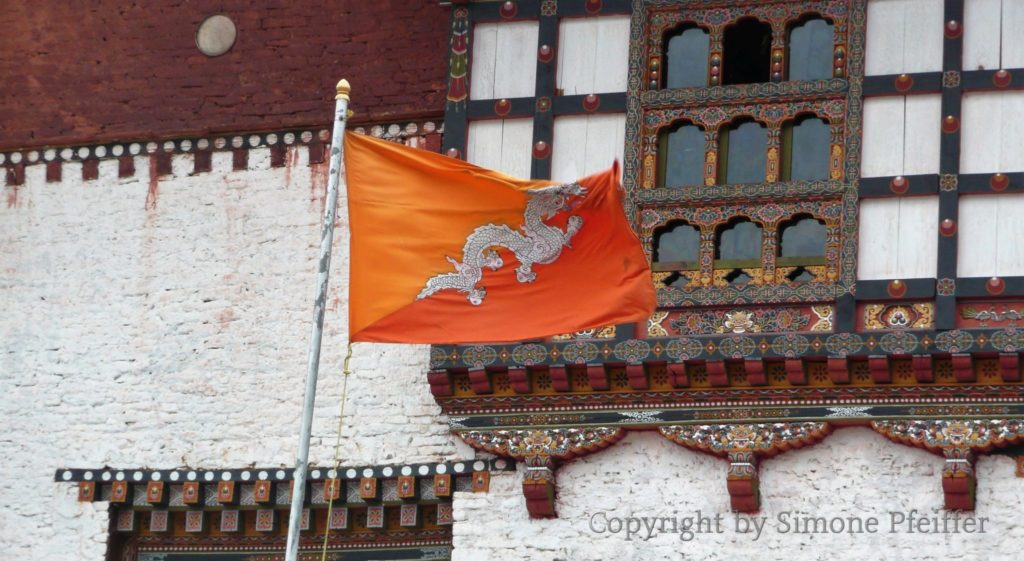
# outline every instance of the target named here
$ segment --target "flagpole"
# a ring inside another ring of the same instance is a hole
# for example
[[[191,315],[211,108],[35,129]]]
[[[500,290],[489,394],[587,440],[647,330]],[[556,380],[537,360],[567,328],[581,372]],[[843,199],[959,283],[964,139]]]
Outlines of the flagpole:
[[[307,478],[310,440],[313,411],[318,374],[329,273],[340,176],[343,168],[343,140],[348,110],[350,86],[347,80],[343,79],[336,86],[336,103],[333,125],[327,197],[325,208],[318,268],[317,291],[314,312],[314,323],[310,340],[304,402],[300,431],[298,451],[294,474],[294,487],[292,492],[285,561],[297,561],[299,544],[299,528]]]

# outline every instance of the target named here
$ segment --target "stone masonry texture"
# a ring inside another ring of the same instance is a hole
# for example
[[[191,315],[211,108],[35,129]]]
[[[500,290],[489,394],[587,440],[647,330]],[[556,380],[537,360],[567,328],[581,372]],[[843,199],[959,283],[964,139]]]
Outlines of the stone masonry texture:
[[[192,175],[192,155],[173,156],[171,176],[150,179],[148,156],[135,159],[136,176],[119,180],[117,159],[100,161],[98,180],[82,182],[80,164],[65,164],[62,183],[46,183],[44,165],[29,166],[16,198],[0,205],[0,449],[5,460],[0,488],[0,560],[101,561],[106,553],[107,503],[76,503],[74,485],[51,481],[60,466],[185,467],[293,466],[299,426],[326,181],[326,164],[308,165],[305,148],[290,148],[284,167],[270,168],[269,149],[250,150],[247,170],[232,171],[232,152],[214,152],[211,172]],[[356,345],[341,455],[346,465],[388,464],[461,458],[425,382],[429,353],[425,346]],[[341,198],[310,460],[320,465],[332,464],[346,329],[347,232],[345,199]]]
[[[227,132],[247,132],[327,124],[331,118],[334,87],[339,78],[348,78],[354,87],[354,123],[438,115],[444,110],[449,9],[427,0],[325,0],[294,2],[252,2],[248,0],[172,0],[157,2],[106,0],[71,3],[59,0],[16,0],[3,3],[3,31],[0,35],[0,149],[159,138]],[[237,26],[237,42],[227,54],[209,59],[195,45],[196,26],[206,17],[219,13],[229,16]]]

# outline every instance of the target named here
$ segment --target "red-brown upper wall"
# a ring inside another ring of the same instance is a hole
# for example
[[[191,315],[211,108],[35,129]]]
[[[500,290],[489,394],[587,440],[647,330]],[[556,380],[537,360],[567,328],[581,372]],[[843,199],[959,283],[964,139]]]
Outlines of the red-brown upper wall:
[[[255,131],[328,124],[331,120],[335,82],[344,76],[352,83],[353,122],[401,120],[442,114],[446,81],[448,10],[429,0],[339,0],[329,1],[161,0],[69,2],[62,0],[25,0],[4,4],[4,32],[0,34],[0,149],[155,138],[222,132]],[[228,54],[208,59],[195,46],[195,29],[204,18],[217,12],[231,17],[237,28],[237,40]]]

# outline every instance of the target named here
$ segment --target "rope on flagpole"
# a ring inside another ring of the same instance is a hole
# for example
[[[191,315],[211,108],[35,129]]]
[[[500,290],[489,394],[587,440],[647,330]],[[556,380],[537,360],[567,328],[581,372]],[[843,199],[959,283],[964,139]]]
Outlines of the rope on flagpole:
[[[347,389],[349,377],[351,373],[350,367],[350,363],[353,353],[352,344],[350,341],[347,346],[347,353],[343,365],[343,373],[341,397],[338,415],[339,419],[335,445],[335,454],[333,466],[333,472],[337,476],[340,466],[340,455],[341,439],[344,422],[344,418],[345,404],[347,400]],[[322,548],[321,561],[326,561],[327,557],[328,542],[331,528],[331,518],[333,510],[333,504],[335,493],[338,488],[333,488],[329,494],[325,533]],[[331,485],[335,486],[339,484],[340,477],[334,477],[331,480]]]

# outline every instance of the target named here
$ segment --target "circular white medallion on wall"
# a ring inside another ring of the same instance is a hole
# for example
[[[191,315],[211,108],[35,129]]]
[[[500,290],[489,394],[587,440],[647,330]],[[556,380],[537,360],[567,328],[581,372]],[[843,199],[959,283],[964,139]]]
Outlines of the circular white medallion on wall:
[[[237,36],[237,30],[233,21],[228,17],[222,14],[217,14],[208,17],[199,24],[195,37],[197,47],[205,56],[214,57],[227,53],[235,43]]]

